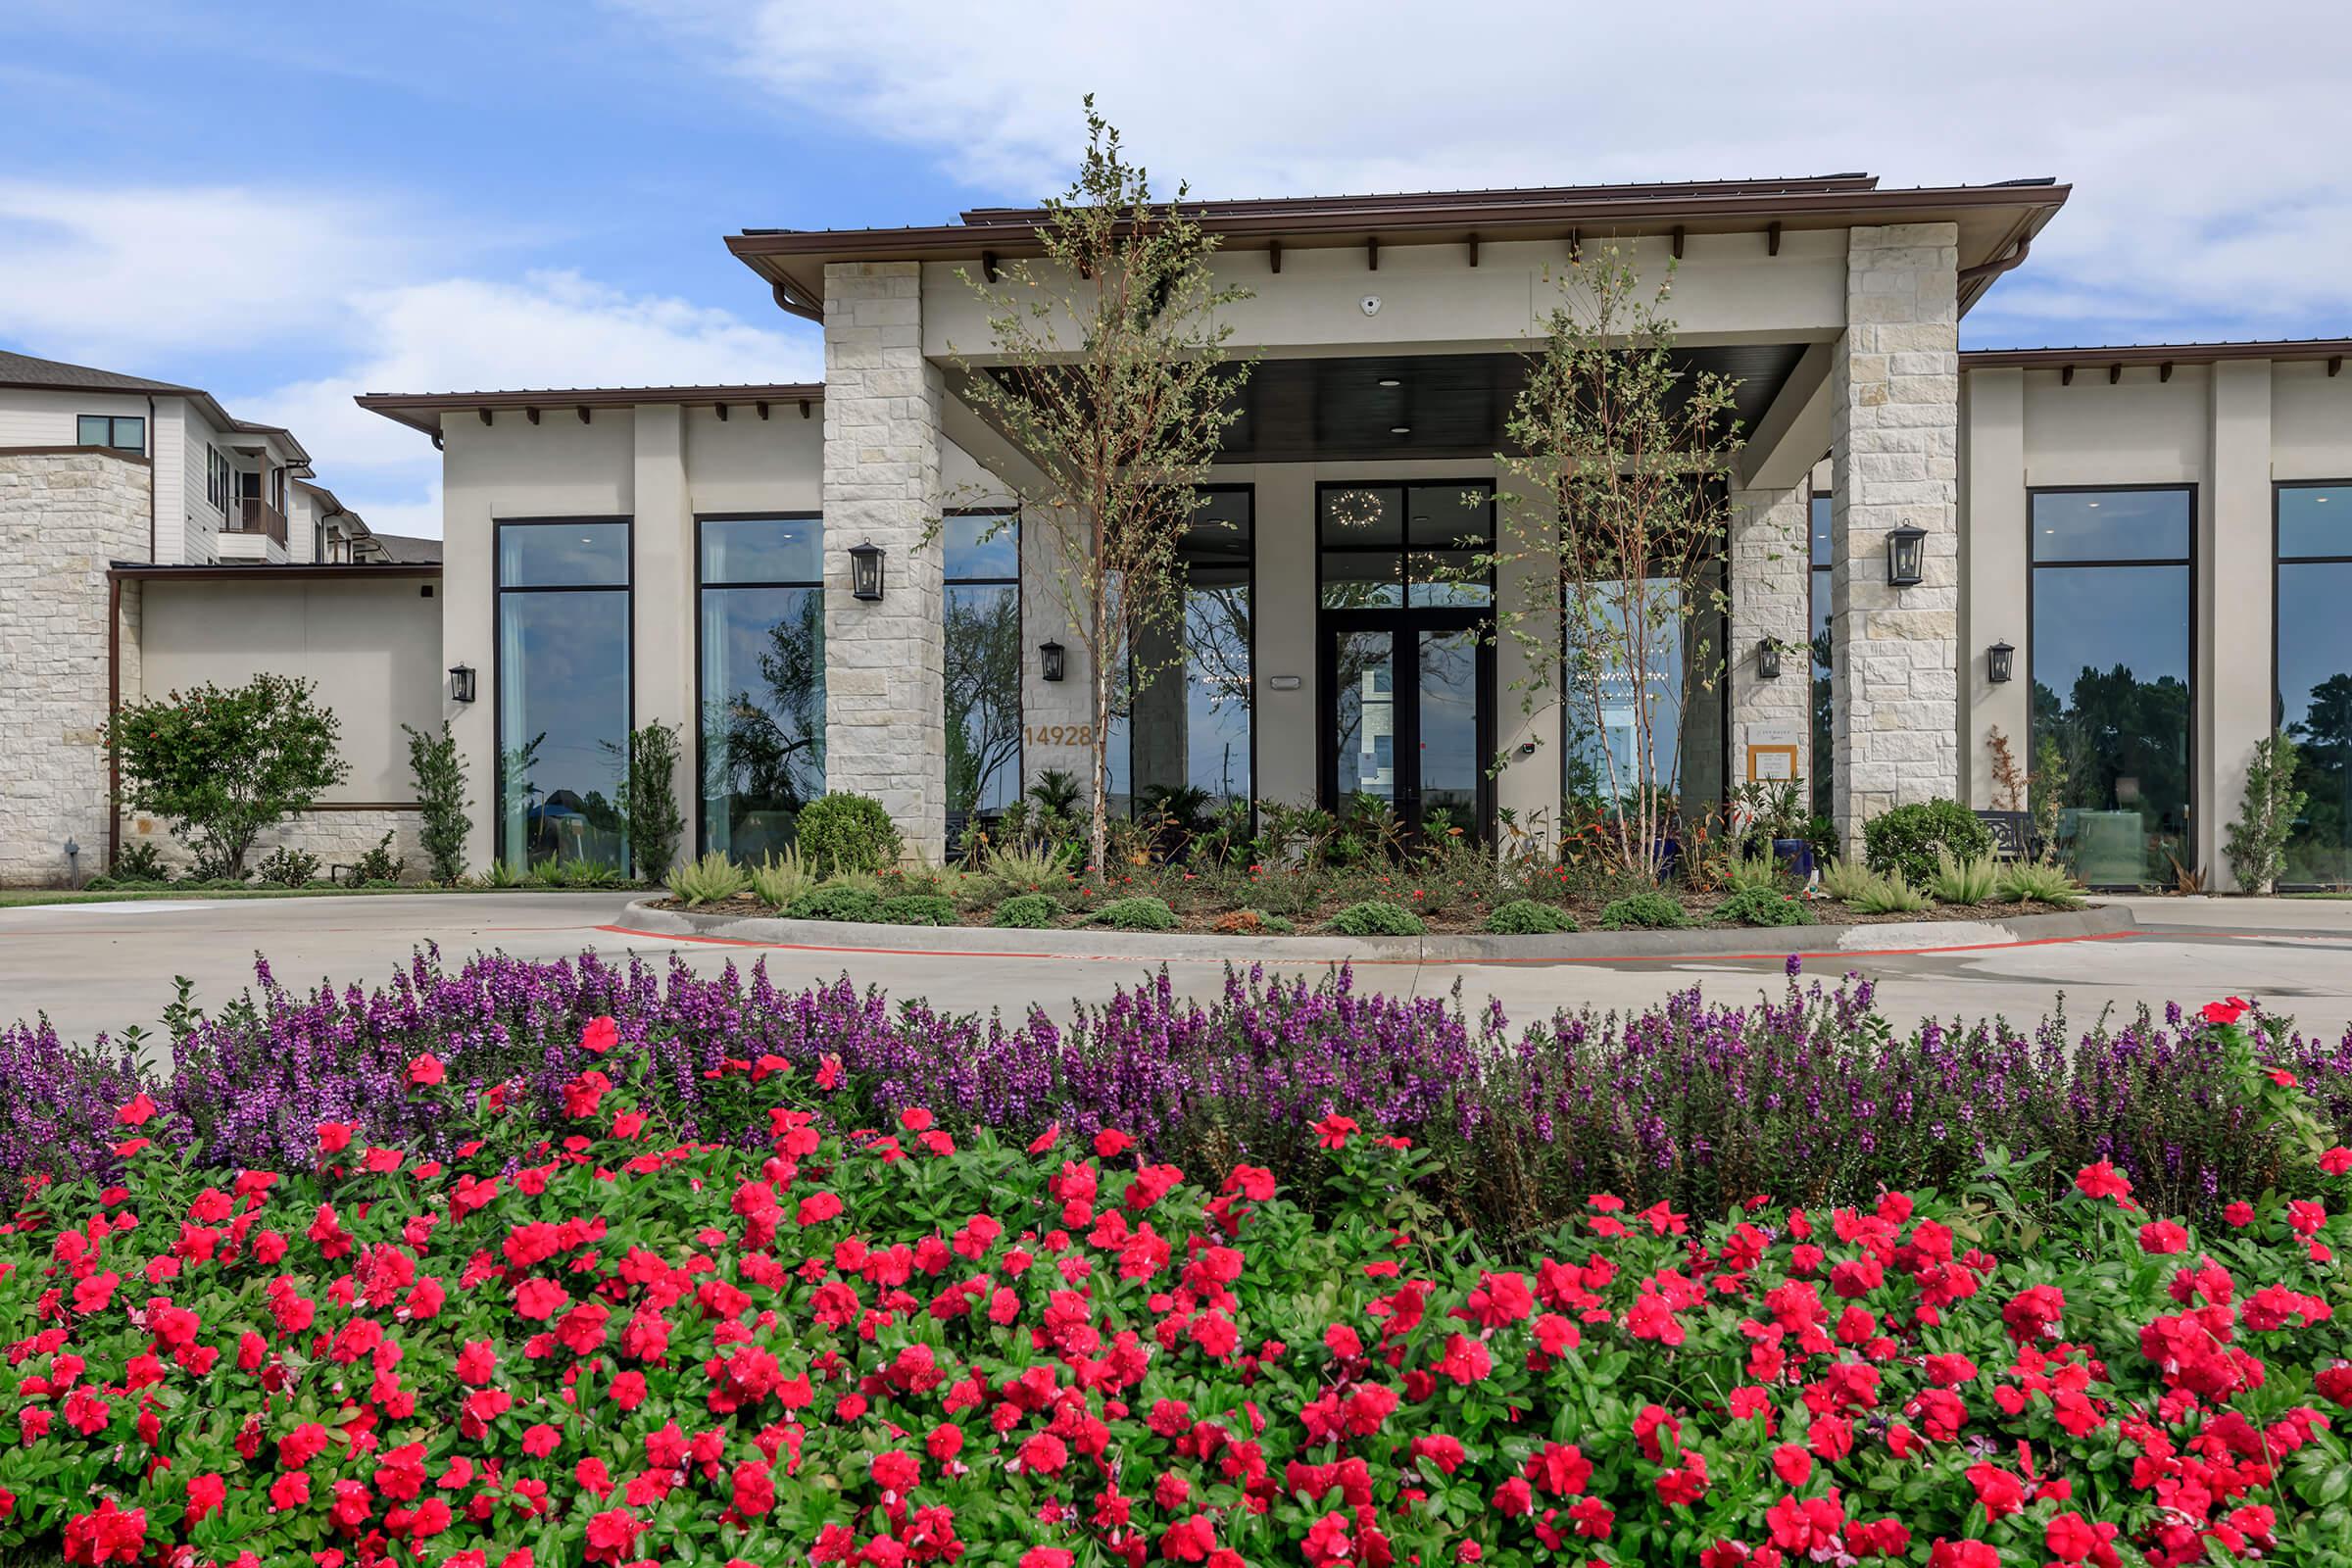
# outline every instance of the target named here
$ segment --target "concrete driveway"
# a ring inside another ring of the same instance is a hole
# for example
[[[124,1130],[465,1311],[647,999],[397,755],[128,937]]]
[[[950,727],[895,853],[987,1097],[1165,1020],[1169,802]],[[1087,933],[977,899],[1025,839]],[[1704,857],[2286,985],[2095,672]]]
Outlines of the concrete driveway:
[[[250,981],[255,954],[266,955],[281,984],[379,982],[420,943],[435,942],[449,960],[485,949],[542,960],[596,951],[681,955],[699,970],[762,957],[780,986],[842,975],[953,1009],[1022,1011],[1037,1002],[1059,1013],[1073,997],[1096,1001],[1146,976],[1148,966],[1128,960],[973,956],[739,947],[619,930],[629,894],[479,894],[256,901],[125,903],[0,908],[0,1022],[45,1011],[67,1036],[82,1039],[134,1022],[155,1030],[179,974],[197,980],[199,1004],[215,1006]],[[1875,979],[1884,1008],[1905,1027],[1923,1016],[2038,1020],[2063,1002],[2070,1018],[2234,994],[2261,999],[2305,1028],[2339,1035],[2352,1025],[2352,903],[2130,900],[2144,928],[2134,936],[1936,955],[1871,955],[1814,961],[1816,973],[1851,968]],[[1393,993],[1440,993],[1459,982],[1469,1002],[1499,998],[1508,1016],[1524,1022],[1559,1007],[1642,1005],[1694,983],[1723,1000],[1744,1000],[1779,984],[1779,960],[1678,960],[1359,966],[1359,984]],[[1194,961],[1170,965],[1177,986],[1196,995],[1221,988],[1221,964]]]

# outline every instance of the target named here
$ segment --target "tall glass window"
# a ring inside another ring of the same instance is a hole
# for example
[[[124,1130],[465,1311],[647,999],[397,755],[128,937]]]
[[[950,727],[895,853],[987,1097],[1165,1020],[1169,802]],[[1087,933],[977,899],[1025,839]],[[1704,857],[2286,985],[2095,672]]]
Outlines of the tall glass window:
[[[496,524],[496,571],[499,852],[508,864],[522,867],[552,859],[592,860],[626,867],[629,850],[618,806],[631,727],[631,525],[624,519],[502,520]]]
[[[2277,539],[2275,654],[2277,725],[2299,749],[2295,784],[2307,797],[2288,843],[2282,883],[2299,886],[2341,887],[2352,883],[2352,482],[2281,484],[2275,492]]]
[[[1833,813],[1834,723],[1834,677],[1830,632],[1831,612],[1834,600],[1832,541],[1833,499],[1827,493],[1816,493],[1810,501],[1811,566],[1809,576],[1811,618],[1811,797],[1814,815],[1827,816]]]
[[[1023,653],[1019,520],[1002,512],[949,515],[944,525],[946,761],[949,843],[957,843],[972,817],[993,817],[1018,799],[1021,792]]]
[[[1606,806],[1647,785],[1673,794],[1683,780],[1683,722],[1701,696],[1686,692],[1688,619],[1680,592],[1672,580],[1652,578],[1636,603],[1622,582],[1608,583],[1600,593],[1564,603],[1563,794],[1583,808]],[[1638,632],[1645,632],[1646,647],[1642,661],[1644,691],[1638,692],[1628,654]]]
[[[1145,628],[1136,651],[1141,675],[1114,715],[1108,755],[1113,808],[1147,809],[1189,822],[1203,818],[1230,804],[1253,798],[1253,491],[1241,487],[1203,487],[1201,504],[1178,548],[1185,594],[1181,621]]]
[[[2032,492],[2032,765],[2035,789],[2056,794],[2060,846],[2084,883],[2111,887],[2172,882],[2175,859],[2185,863],[2191,806],[2193,490],[2177,487]]]
[[[706,516],[699,519],[699,746],[702,804],[699,832],[703,850],[724,852],[740,862],[756,862],[796,843],[799,809],[825,791],[824,623],[821,518],[811,514],[755,516]]]
[[[1494,601],[1490,579],[1474,571],[1477,557],[1492,552],[1494,533],[1494,489],[1490,481],[1476,480],[1401,485],[1352,484],[1323,486],[1318,492],[1321,602],[1325,609],[1432,608],[1489,605]]]

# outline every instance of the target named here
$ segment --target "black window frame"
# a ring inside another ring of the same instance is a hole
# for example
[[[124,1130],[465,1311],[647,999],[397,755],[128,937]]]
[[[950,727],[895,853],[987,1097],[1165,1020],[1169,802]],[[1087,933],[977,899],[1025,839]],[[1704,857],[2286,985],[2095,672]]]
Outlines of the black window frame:
[[[492,560],[493,795],[493,858],[508,864],[504,778],[505,743],[504,640],[502,618],[505,596],[512,594],[615,592],[625,594],[629,648],[623,737],[634,735],[637,701],[637,630],[635,624],[636,527],[633,514],[574,514],[492,518],[489,543]],[[511,526],[572,526],[618,523],[626,528],[626,572],[622,584],[509,585],[504,581],[502,542],[503,530]],[[627,844],[624,828],[623,854],[633,857],[635,847]],[[624,877],[634,868],[623,864]],[[527,858],[519,868],[528,870]]]
[[[946,509],[943,518],[987,517],[1009,518],[1013,549],[1013,573],[1009,576],[958,576],[949,567],[948,547],[944,529],[941,538],[943,577],[942,600],[943,645],[943,760],[945,753],[945,723],[944,634],[950,591],[957,587],[1012,587],[1015,607],[1017,661],[1015,748],[1012,758],[1015,804],[1026,796],[1026,693],[1028,666],[1026,597],[1022,579],[1024,516],[1017,502],[995,505]],[[967,816],[994,819],[989,814],[976,809]]]
[[[1250,726],[1248,786],[1244,796],[1250,806],[1252,832],[1257,827],[1257,781],[1259,774],[1259,665],[1257,657],[1258,631],[1262,603],[1259,592],[1259,532],[1254,481],[1223,481],[1195,484],[1191,489],[1200,497],[1237,494],[1246,498],[1249,520],[1249,560],[1250,628],[1249,647]],[[1142,790],[1138,785],[1134,756],[1133,692],[1131,680],[1127,694],[1128,710],[1125,768],[1129,820],[1140,819]]]
[[[147,421],[145,416],[91,414],[76,414],[75,446],[114,451],[129,451],[147,455]],[[84,439],[81,433],[83,422],[91,420],[103,421],[108,427],[107,439],[98,443]],[[120,428],[125,424],[137,427],[138,439],[127,443],[119,439]]]
[[[2201,485],[2197,481],[2028,485],[2023,518],[2027,529],[2025,621],[2028,630],[2026,772],[2031,793],[2033,761],[2039,741],[2034,730],[2033,697],[2037,684],[2041,640],[2036,634],[2036,592],[2038,573],[2044,569],[2060,570],[2181,565],[2187,569],[2187,635],[2185,663],[2189,692],[2184,766],[2187,788],[2181,840],[2191,865],[2196,860],[2196,841],[2205,802],[2198,735],[2202,706],[2208,698],[2198,682],[2200,556],[2198,549],[2203,498]],[[2041,495],[2135,493],[2181,493],[2188,499],[2185,557],[2106,558],[2043,562],[2036,560],[2036,501]]]
[[[695,514],[693,520],[691,547],[693,553],[694,688],[695,695],[694,747],[694,829],[697,856],[709,853],[707,797],[704,785],[708,742],[705,727],[707,708],[704,692],[705,649],[704,594],[709,590],[762,589],[814,589],[819,595],[820,622],[829,621],[824,601],[824,514],[821,509],[771,509]],[[814,521],[819,525],[816,579],[745,579],[711,583],[705,576],[703,537],[706,522],[758,522]],[[830,734],[825,737],[830,760]],[[825,722],[820,709],[819,723]]]
[[[1835,489],[1822,489],[1809,492],[1807,521],[1808,577],[1808,645],[1807,697],[1808,765],[1807,792],[1810,808],[1815,816],[1833,816],[1835,808],[1834,781],[1835,714],[1837,684],[1834,650]],[[1827,504],[1831,510],[1826,561],[1813,560],[1813,507]],[[1827,734],[1814,719],[1812,683],[1823,678],[1822,671],[1827,670],[1831,710]],[[1822,635],[1831,639],[1825,643],[1825,657],[1816,664],[1810,650],[1816,620],[1820,622]],[[1821,608],[1823,595],[1829,594],[1833,611],[1825,615]]]
[[[1316,730],[1318,803],[1327,810],[1340,809],[1338,741],[1331,721],[1337,712],[1335,631],[1387,631],[1393,638],[1391,655],[1400,674],[1408,646],[1417,654],[1419,634],[1470,630],[1477,634],[1474,678],[1478,686],[1478,709],[1473,743],[1477,751],[1476,822],[1467,825],[1484,843],[1495,841],[1497,785],[1490,767],[1499,731],[1495,647],[1492,633],[1499,609],[1499,591],[1491,558],[1486,574],[1486,603],[1412,604],[1410,511],[1399,523],[1399,545],[1327,546],[1322,535],[1326,492],[1354,490],[1483,487],[1487,495],[1488,528],[1483,553],[1492,558],[1498,546],[1500,479],[1495,475],[1323,479],[1314,484],[1313,529],[1316,690],[1312,722]],[[1399,568],[1399,601],[1393,605],[1332,606],[1325,602],[1325,563],[1331,555],[1396,558]],[[1418,698],[1415,694],[1412,732],[1395,731],[1394,751],[1418,757]],[[1397,819],[1418,831],[1422,807],[1418,798],[1389,802]]]
[[[2273,698],[2270,731],[2274,736],[2283,732],[2285,705],[2280,685],[2282,634],[2280,615],[2282,575],[2288,564],[2352,565],[2352,540],[2348,540],[2345,553],[2286,555],[2281,548],[2283,498],[2286,491],[2312,489],[2352,490],[2352,478],[2323,479],[2272,480],[2272,554],[2271,612],[2272,647],[2271,682]],[[2339,883],[2290,883],[2281,878],[2278,885],[2279,891],[2301,891],[2334,889]]]

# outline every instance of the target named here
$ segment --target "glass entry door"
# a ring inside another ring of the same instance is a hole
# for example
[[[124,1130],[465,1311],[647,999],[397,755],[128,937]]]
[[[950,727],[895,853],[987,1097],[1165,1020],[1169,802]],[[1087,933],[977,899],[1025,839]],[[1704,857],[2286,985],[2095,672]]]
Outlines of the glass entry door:
[[[1493,746],[1491,706],[1493,651],[1483,611],[1326,611],[1321,660],[1323,789],[1325,807],[1337,810],[1359,792],[1390,805],[1409,831],[1420,832],[1443,825],[1486,838],[1492,823],[1492,787],[1487,768]]]

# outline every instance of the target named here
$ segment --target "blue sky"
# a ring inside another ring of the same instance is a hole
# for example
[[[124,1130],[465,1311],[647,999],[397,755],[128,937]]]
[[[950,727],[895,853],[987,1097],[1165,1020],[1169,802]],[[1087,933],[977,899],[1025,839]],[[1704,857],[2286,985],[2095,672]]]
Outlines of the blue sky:
[[[349,408],[354,391],[801,378],[819,365],[813,330],[778,313],[719,241],[734,228],[937,221],[971,204],[1030,199],[1065,180],[1089,89],[1155,172],[1218,196],[1869,171],[1894,185],[2059,175],[2077,192],[2034,255],[1963,324],[1971,346],[2352,334],[2352,99],[2339,85],[2352,25],[2340,5],[1988,1],[1963,10],[1800,0],[1770,8],[1706,0],[1673,10],[1692,24],[1670,37],[1657,12],[1555,0],[1465,0],[1443,10],[1379,0],[1194,0],[1183,7],[736,0],[212,5],[154,0],[12,0],[0,10],[0,346],[205,385],[240,414],[293,424],[328,482],[382,528],[438,533],[433,456],[419,436]]]

